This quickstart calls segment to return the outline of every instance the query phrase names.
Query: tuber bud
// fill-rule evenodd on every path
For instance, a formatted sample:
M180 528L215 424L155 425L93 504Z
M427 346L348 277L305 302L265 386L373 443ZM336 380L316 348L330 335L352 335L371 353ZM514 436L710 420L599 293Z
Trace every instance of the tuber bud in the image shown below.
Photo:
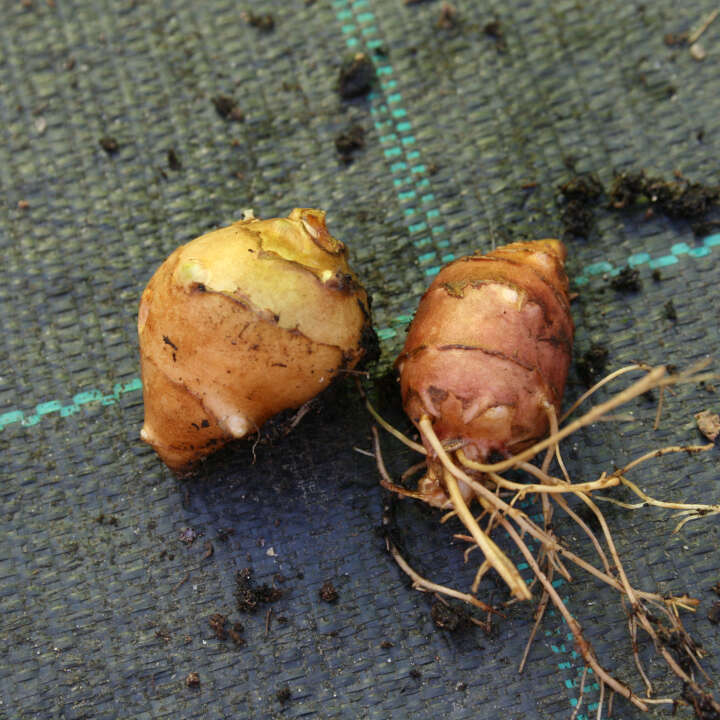
M327 387L340 371L353 368L368 353L375 336L371 328L369 298L348 266L346 246L328 233L324 212L313 209L294 209L287 218L260 220L252 217L204 235L175 250L153 275L141 298L138 320L145 417L141 435L172 470L184 471L231 440L254 433L271 417L286 409L297 408Z

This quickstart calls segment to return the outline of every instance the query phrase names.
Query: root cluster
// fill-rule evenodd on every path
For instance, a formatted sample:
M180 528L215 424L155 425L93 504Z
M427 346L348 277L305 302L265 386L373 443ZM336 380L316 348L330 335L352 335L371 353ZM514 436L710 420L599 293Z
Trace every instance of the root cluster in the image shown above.
M467 542L466 559L478 548L483 556L470 589L462 591L435 583L416 573L391 540L387 540L390 553L418 590L457 598L489 614L496 611L477 597L480 581L493 568L505 582L515 600L531 600L533 587L539 585L541 592L535 624L519 667L521 671L533 638L548 604L553 603L573 634L577 649L600 683L601 699L596 718L602 718L604 693L620 695L645 712L653 705L685 703L694 709L698 718L720 718L720 704L706 688L711 682L700 666L701 651L683 627L679 611L696 609L697 601L687 595L667 596L638 589L631 584L605 518L597 502L610 502L632 509L649 505L675 510L680 519L675 530L694 519L720 513L720 505L689 504L663 501L650 497L628 478L631 471L658 456L674 453L692 454L710 450L714 444L673 446L653 450L615 470L585 482L572 482L560 453L560 442L581 428L606 418L618 407L652 389L660 389L683 383L697 383L708 378L703 365L669 376L664 367L650 368L634 364L611 374L583 395L563 418L558 419L552 406L547 404L550 432L547 438L519 454L500 462L484 464L469 459L457 442L443 445L435 434L430 416L419 421L419 429L434 461L415 466L427 473L440 473L439 480L447 495L447 512L442 522L456 515L468 532L455 537ZM582 628L553 585L553 578L559 575L571 582L570 566L576 566L617 591L625 609L631 645L641 691L613 675L599 661ZM668 667L683 682L683 698L654 697L654 689L637 652L640 630L648 636ZM640 380L571 422L562 422L598 388L622 374L639 370L646 372ZM593 563L579 556L552 532L553 513L558 509L574 521L595 550ZM492 538L501 530L506 533L534 574L534 580L528 585L513 562ZM391 479L381 455L378 432L374 427L375 455L383 486L400 495L425 500L420 490L409 490ZM519 501L531 495L539 499L543 510L543 524L535 523L519 506ZM622 485L639 498L637 503L631 505L601 493ZM411 441L386 423L368 404L378 423L415 450L426 455L425 446ZM595 519L596 531L568 504L567 496L574 495ZM503 475L510 470L525 471L530 482L516 482ZM467 497L471 496L481 507L478 515L470 509ZM534 555L525 538L536 541L540 549ZM558 477L549 471L554 458L560 471Z

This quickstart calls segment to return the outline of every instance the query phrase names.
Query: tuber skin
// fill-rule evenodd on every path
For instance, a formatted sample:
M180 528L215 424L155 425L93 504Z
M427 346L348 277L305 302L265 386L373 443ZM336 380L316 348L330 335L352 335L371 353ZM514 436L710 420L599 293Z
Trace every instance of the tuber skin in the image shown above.
M349 267L345 245L330 235L321 210L296 208L287 217L263 220L252 217L206 234L175 250L154 274L143 293L139 307L138 326L145 415L141 438L152 446L168 467L177 472L191 471L196 463L228 442L258 431L269 418L284 410L300 407L328 386L340 372L354 368L369 352L373 337L368 296Z
M404 410L419 429L422 417L427 415L440 442L458 440L469 459L484 462L494 453L510 457L544 437L549 430L548 405L559 412L571 356L574 327L569 308L568 281L564 270L565 248L558 239L513 243L483 255L478 254L458 259L443 268L422 298L396 365L399 372ZM446 508L449 504L434 451L421 431L428 456L428 474L418 489L430 504ZM459 487L467 500L473 495L462 482Z

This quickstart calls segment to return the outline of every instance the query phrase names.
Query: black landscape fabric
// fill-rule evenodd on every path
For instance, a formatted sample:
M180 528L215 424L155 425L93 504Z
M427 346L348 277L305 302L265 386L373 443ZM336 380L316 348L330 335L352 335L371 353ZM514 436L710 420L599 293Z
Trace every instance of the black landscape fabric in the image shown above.
M633 362L684 367L718 352L720 91L720 23L710 2L558 1L269 0L261 3L226 0L5 0L0 28L0 237L5 275L0 287L0 449L2 453L0 531L0 718L474 718L596 718L632 719L644 716L625 699L602 694L596 673L587 673L566 623L550 608L541 623L522 675L518 671L537 605L513 604L494 573L482 582L480 597L502 610L486 633L459 604L416 591L386 551L381 522L384 502L372 450L371 419L352 381L332 386L288 436L272 443L241 442L209 460L194 479L175 478L139 438L143 415L136 328L138 298L154 270L175 247L252 209L260 217L284 216L294 207L322 207L332 233L349 245L353 266L371 294L382 354L365 385L388 420L408 433L391 367L419 298L441 265L461 255L523 239L561 237L567 244L576 335L566 406L606 373ZM682 618L707 655L702 662L709 678L720 679L718 515L692 521L675 534L673 510L601 505L632 583L645 591L692 595L700 604ZM719 413L718 382L665 392L659 428L653 431L658 392L617 410L623 417L586 428L562 443L565 462L573 480L591 480L658 446L703 442L693 415L703 410ZM434 581L468 590L479 561L475 551L464 564L460 524L410 499L393 503L392 531L410 564ZM619 593L572 567L573 581L555 583L604 664L642 693ZM720 502L717 448L701 455L671 454L635 469L632 479L653 496L679 502ZM640 631L639 656L658 696L681 697L683 689ZM386 433L380 437L389 471L396 478L419 458ZM585 558L594 558L589 539L559 515L555 531ZM692 699L677 708L679 717L718 717ZM622 377L599 393L600 400L630 383ZM532 575L510 544L505 546L528 580ZM660 704L650 715L671 718L674 707Z

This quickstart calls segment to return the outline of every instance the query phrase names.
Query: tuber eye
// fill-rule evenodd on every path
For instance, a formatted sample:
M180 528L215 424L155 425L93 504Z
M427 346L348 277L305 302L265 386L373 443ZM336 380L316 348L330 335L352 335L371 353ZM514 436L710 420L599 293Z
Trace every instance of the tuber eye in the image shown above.
M372 331L368 296L348 265L345 246L327 231L324 212L312 209L294 209L287 218L260 220L249 214L246 219L202 236L174 251L152 277L141 298L138 320L145 412L145 420L141 435L172 470L184 471L231 440L256 432L269 418L284 410L299 407L329 385L341 370L352 368L367 355Z

